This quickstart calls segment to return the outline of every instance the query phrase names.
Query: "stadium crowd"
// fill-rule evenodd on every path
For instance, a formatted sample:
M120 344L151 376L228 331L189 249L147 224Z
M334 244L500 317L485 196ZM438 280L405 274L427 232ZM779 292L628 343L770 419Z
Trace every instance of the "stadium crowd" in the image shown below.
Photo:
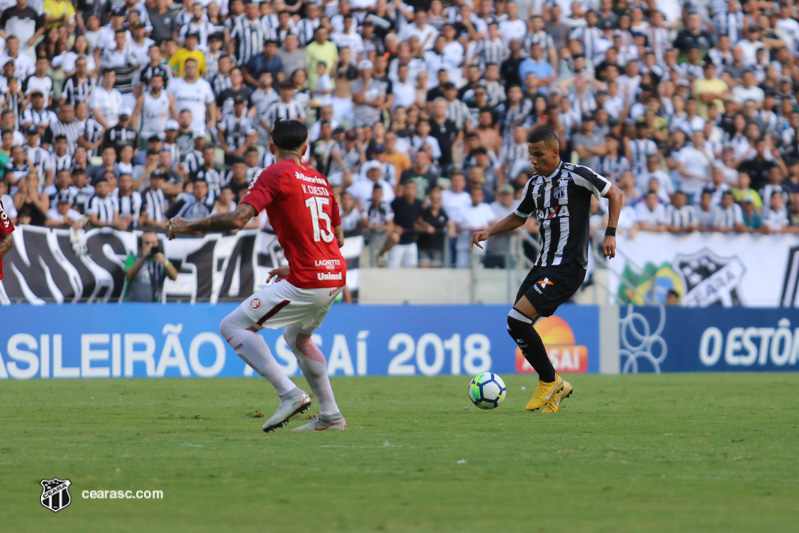
M588 166L618 183L628 197L618 230L799 233L799 8L794 1L554 0L274 0L258 3L239 0L76 0L0 0L0 97L1 101L0 197L15 223L63 227L163 228L171 215L194 219L233 209L261 168L273 162L265 147L276 120L305 120L311 133L306 162L328 176L338 195L346 232L368 234L373 259L394 266L469 265L469 234L509 214L531 173L525 138L533 128L546 124L559 132L562 159ZM504 266L510 239L490 241L485 266ZM594 213L601 219L604 206L597 202Z

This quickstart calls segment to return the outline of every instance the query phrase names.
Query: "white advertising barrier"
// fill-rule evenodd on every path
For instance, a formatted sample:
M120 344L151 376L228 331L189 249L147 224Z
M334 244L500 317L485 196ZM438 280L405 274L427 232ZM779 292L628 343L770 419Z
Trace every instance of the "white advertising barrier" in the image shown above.
M722 306L785 307L799 307L799 235L734 235L697 232L679 237L668 233L639 232L632 238L620 235L617 239L617 257L607 263L612 272L609 282L610 303L618 304L653 305L663 303L669 290L674 289L681 297L681 304L690 307Z
M4 258L4 278L0 285L0 303L19 302L35 303L105 302L118 300L124 287L124 265L128 254L137 254L140 232L124 232L106 229L94 229L86 232L77 242L68 230L23 226L14 231L15 246ZM213 234L182 238L167 242L162 234L161 239L167 257L179 271L177 281L167 280L164 289L167 301L211 302L240 301L265 285L269 270L285 262L284 255L275 235L257 230L241 230L232 235ZM363 236L346 238L342 253L347 263L347 283L351 290L356 291L359 285L358 271L359 259L364 245Z

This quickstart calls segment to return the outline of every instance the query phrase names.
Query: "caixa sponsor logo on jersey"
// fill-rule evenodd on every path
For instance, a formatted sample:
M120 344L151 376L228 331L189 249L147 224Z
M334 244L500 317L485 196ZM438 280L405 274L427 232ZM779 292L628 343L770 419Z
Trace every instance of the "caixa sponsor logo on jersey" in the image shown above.
M324 259L320 260L315 260L315 267L323 267L329 270L335 270L341 266L341 261L338 259Z
M537 218L543 220L550 220L554 218L565 217L569 217L569 210L567 205L555 205L557 206L543 208L537 210Z
M778 320L777 327L735 327L724 333L717 327L706 328L702 335L699 344L699 357L702 364L708 367L713 367L722 363L731 366L751 367L762 366L770 366L783 367L787 365L796 366L799 358L799 328L791 329L790 321L786 318Z

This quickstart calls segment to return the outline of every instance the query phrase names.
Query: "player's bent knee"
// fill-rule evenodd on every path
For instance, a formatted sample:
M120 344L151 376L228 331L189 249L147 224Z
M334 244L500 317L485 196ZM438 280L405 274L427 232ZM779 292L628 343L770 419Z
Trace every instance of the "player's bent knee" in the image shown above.
M296 329L288 327L284 330L283 335L282 335L288 347L293 351L297 350L297 339L298 333Z
M522 328L530 328L533 324L533 320L514 308L508 313L507 324L507 328L510 334L515 337L518 336L515 332Z

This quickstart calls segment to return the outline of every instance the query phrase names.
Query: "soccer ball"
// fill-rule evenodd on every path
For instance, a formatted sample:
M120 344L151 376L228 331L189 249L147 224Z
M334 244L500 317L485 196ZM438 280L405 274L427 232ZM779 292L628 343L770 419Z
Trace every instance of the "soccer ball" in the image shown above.
M494 409L500 406L506 395L506 387L501 377L495 373L489 372L483 372L474 377L471 381L468 388L468 394L469 398L477 407L487 410Z

